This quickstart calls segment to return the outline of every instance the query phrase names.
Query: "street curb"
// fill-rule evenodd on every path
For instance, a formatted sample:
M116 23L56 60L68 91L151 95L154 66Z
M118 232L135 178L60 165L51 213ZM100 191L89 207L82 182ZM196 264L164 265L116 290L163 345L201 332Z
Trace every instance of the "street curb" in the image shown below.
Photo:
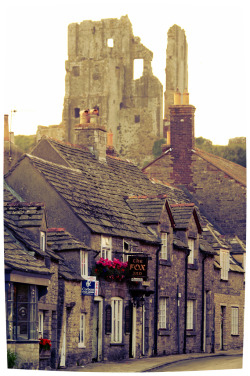
M202 359L210 357L229 356L243 356L243 353L237 354L228 354L224 353L226 354L210 354L202 356L197 356L199 357L193 356L191 356L187 358L183 359L175 360L167 362L158 366L153 367L146 370L140 371L136 371L142 373L149 372L153 372L156 370L169 365L180 362L185 361L196 359Z

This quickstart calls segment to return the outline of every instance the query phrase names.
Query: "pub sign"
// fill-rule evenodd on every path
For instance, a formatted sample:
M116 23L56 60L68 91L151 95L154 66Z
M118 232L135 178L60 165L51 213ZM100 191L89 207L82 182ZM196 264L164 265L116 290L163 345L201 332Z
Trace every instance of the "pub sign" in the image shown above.
M129 276L131 278L138 278L147 279L147 273L148 261L148 257L138 256L128 256L128 260Z

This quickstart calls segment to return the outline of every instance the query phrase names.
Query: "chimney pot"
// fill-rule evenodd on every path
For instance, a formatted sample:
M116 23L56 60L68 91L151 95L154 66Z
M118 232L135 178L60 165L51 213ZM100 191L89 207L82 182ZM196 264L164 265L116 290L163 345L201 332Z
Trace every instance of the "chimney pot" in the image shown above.
M176 91L174 94L174 105L181 105L181 92L180 94L178 87Z

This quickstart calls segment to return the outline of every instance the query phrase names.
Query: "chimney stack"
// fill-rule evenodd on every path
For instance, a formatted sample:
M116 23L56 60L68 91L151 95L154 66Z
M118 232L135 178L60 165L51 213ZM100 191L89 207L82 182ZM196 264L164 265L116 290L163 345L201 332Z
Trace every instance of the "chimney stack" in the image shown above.
M100 124L100 120L99 113L97 109L92 109L90 110L88 109L80 112L80 124L74 128L75 132L74 137L75 138L74 143L83 147L87 147L96 157L100 162L106 162L106 154L107 136L107 132L105 127Z

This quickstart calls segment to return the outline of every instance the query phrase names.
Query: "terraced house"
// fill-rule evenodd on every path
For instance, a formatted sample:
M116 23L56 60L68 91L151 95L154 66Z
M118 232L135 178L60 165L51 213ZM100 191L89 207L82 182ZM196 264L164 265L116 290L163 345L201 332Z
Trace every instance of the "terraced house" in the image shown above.
M25 206L23 202L42 202L46 210L46 226L38 228L46 244L44 252L45 259L42 271L48 273L47 279L54 278L54 282L43 289L43 296L37 301L39 313L33 323L41 323L41 310L47 322L47 330L42 335L52 341L52 350L46 364L39 367L65 367L75 364L80 365L91 361L114 360L123 358L192 352L212 352L221 348L226 349L243 347L244 272L244 243L234 236L229 239L222 237L213 223L201 213L198 205L193 203L182 189L149 178L130 162L117 157L112 146L110 133L107 149L107 131L101 124L100 118L94 116L89 123L82 122L75 129L75 139L78 146L67 145L44 137L29 155L25 154L5 176L8 192L16 192L6 207L15 207L14 203L19 196L19 207ZM33 339L27 337L22 346L28 346L32 340L37 349L37 355L39 360L39 333L34 330ZM7 339L8 346L19 346L19 337ZM55 264L58 268L50 278L51 267ZM39 241L38 236L34 245L34 252ZM33 255L34 261L39 258Z

